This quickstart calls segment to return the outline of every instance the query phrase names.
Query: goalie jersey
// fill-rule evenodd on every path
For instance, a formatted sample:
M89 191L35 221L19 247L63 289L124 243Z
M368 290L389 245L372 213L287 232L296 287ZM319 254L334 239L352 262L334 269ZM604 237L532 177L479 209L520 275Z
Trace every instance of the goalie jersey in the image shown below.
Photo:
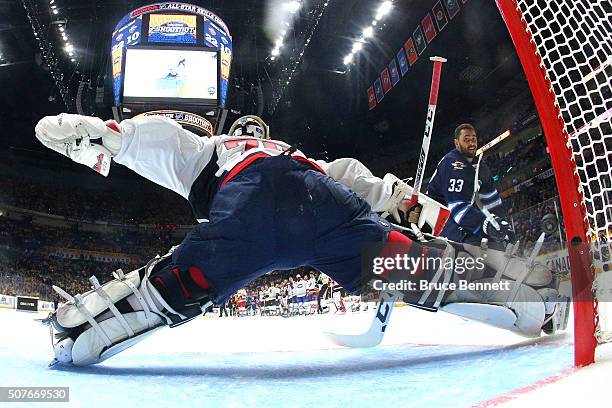
M493 214L506 219L506 215L500 196L493 183L489 168L484 162L480 164L478 182L480 186L474 204L472 203L478 158L471 160L467 159L458 149L454 149L443 157L429 183L427 194L432 198L446 205L451 210L451 216L442 231L441 235L454 241L478 244L483 237L482 226L486 217L480 208L485 208ZM480 203L481 207L476 204Z
M286 154L306 163L337 181L347 186L370 205L373 211L384 211L384 207L393 192L393 184L376 177L358 160L347 158L340 159L330 162L309 159L300 151L281 141L259 139L251 137L217 136L202 138L184 129L174 121L160 116L131 120L124 120L121 124L122 145L120 151L114 158L115 162L122 164L148 179L179 194L188 200L197 219L201 222L208 220L211 201L219 188L259 158Z

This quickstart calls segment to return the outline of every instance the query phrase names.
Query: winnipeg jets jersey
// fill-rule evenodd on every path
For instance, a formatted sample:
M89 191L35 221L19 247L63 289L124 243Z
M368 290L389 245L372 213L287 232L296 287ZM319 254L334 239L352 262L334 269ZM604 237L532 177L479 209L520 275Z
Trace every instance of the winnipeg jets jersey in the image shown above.
M276 140L263 140L250 137L214 136L207 138L199 137L168 118L157 116L152 116L133 120L124 120L121 124L122 147L114 160L148 179L181 195L189 201L198 220L203 221L208 217L209 206L215 193L225 182L259 158L286 154L308 163L350 188L359 196L367 201L374 211L385 211L384 207L392 193L392 185L375 176L358 160L346 158L330 162L308 159L300 150L292 150L289 144Z
M477 204L481 203L482 207L505 219L505 212L503 208L501 198L493 183L488 166L484 163L480 163L479 176L478 202L472 203L477 162L469 160L457 149L452 149L439 163L436 170L429 183L427 194L432 198L450 208L451 216L442 235L454 240L461 241L454 232L455 230L472 235L476 235L480 233L485 216Z

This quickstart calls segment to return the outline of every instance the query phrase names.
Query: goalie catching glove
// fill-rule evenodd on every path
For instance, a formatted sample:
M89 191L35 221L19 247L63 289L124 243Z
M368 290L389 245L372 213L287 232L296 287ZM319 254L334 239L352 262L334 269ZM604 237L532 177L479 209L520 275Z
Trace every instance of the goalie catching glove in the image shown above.
M172 265L171 260L173 249L168 254L153 259L145 266L126 274L119 270L113 273L115 279L101 286L95 277L91 277L92 290L83 294L72 296L54 285L54 290L68 301L42 321L50 326L52 342L55 358L51 364L60 363L81 366L96 364L139 342L160 328L166 326L175 327L198 316L211 305L208 283L200 270L194 267L184 268Z
M76 162L85 165L106 177L109 173L112 156L118 153L121 147L121 131L119 125L113 121L103 122L100 118L71 114L61 114L57 116L46 116L37 123L35 130L37 139L45 146L71 159ZM93 143L94 140L100 140L103 144Z

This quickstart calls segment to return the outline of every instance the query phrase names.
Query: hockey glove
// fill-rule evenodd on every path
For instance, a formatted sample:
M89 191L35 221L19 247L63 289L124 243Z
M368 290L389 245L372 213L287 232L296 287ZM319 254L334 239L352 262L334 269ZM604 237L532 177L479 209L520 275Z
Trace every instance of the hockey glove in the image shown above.
M87 166L104 176L108 176L111 160L111 149L116 153L121 145L121 135L116 124L111 128L112 124L108 125L99 118L70 114L61 114L57 116L48 116L39 121L35 129L37 139L45 146L71 159L76 162ZM97 139L102 139L104 145L90 142Z
M383 219L391 215L396 222L401 225L406 219L405 215L407 212L409 201L407 198L411 187L391 173L387 173L383 179L384 182L391 185L392 191L391 195L387 201L385 206L385 210L382 215Z

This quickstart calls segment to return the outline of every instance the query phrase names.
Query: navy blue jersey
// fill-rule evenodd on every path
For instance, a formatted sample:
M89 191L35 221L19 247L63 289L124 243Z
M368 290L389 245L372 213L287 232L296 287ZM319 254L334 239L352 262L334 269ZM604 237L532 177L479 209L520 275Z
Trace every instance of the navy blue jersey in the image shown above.
M439 163L436 170L429 183L427 195L445 205L451 210L451 216L442 234L450 239L463 241L466 236L474 236L478 237L482 235L481 227L486 217L476 204L471 204L474 191L474 184L477 161L479 159L469 160L458 149L452 149ZM488 166L484 162L480 165L479 177L480 188L478 198L483 207L498 216L505 218L505 213L500 196L493 184Z

